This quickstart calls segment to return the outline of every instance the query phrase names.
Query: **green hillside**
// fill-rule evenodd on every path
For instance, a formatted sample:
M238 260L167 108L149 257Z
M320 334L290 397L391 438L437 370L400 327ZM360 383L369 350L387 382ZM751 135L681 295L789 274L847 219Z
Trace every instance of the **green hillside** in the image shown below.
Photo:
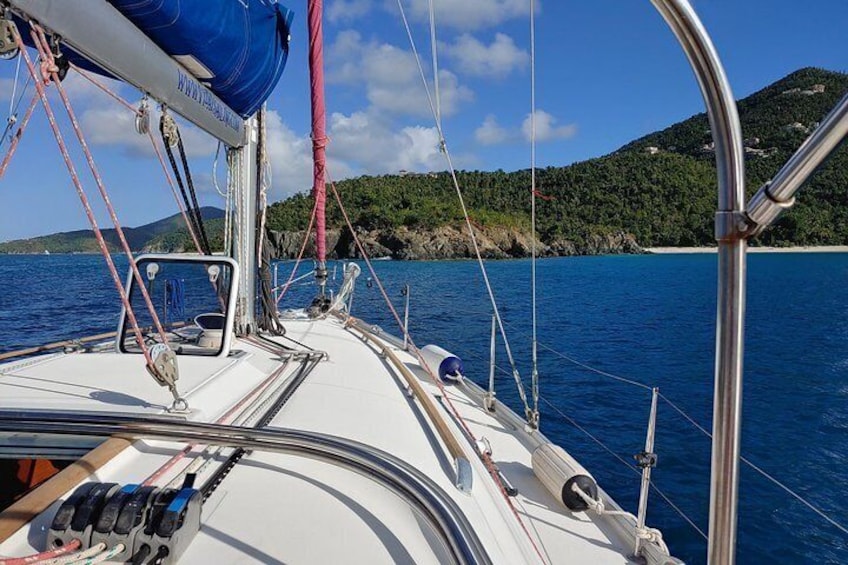
M539 234L544 243L570 241L579 246L594 237L624 232L632 234L641 246L697 246L713 244L713 218L717 199L714 157L706 114L700 114L632 142L609 155L564 167L550 167L537 171L538 190L546 197L537 199ZM771 177L848 89L848 75L806 67L738 102L745 140L748 190L750 194ZM444 225L461 226L462 219L449 174L441 173L364 176L336 183L353 221L359 228L389 233L402 226L425 232ZM843 145L801 191L797 205L753 243L771 245L825 245L848 244L848 149ZM506 227L529 231L529 170L498 172L460 171L458 175L473 221L482 226ZM133 250L177 251L192 248L181 217L176 215L157 222L125 231ZM0 253L97 251L96 244L89 231L77 231L0 244ZM301 194L269 206L268 229L279 231L304 230L313 204L307 195ZM220 249L222 237L221 209L203 208L213 248ZM329 228L343 228L343 219L331 195L327 202L327 221ZM113 230L103 231L114 249L117 241Z
M547 243L556 238L581 242L591 235L624 231L632 234L642 246L684 246L713 244L713 221L716 199L714 155L710 148L709 123L703 113L668 128L639 139L606 156L565 167L551 167L538 171L537 182L541 193L552 198L537 200L540 237ZM848 75L807 67L738 102L747 150L748 188L751 193L776 172L812 129L848 90ZM403 226L429 228L461 220L450 177L445 173L361 177L336 183L354 223L366 229ZM796 206L776 226L757 238L759 243L773 245L845 244L848 240L848 150L843 146L804 188ZM529 170L510 172L460 172L458 176L473 219L480 224L529 225ZM270 206L269 228L281 231L305 229L312 204L306 195L298 195ZM332 198L328 198L328 225L341 228L343 222Z
M91 230L76 230L28 239L16 240L0 243L0 253L42 253L46 250L52 253L89 252L99 252L99 247ZM188 239L184 220L181 214L174 215L136 228L122 228L128 243L132 251L140 251L152 247L166 251L178 248ZM207 222L207 232L212 242L216 231L221 231L222 227L219 219L223 217L223 210L213 207L201 207L201 215ZM102 233L111 251L120 250L120 242L114 229L102 229ZM175 245L170 249L166 246Z

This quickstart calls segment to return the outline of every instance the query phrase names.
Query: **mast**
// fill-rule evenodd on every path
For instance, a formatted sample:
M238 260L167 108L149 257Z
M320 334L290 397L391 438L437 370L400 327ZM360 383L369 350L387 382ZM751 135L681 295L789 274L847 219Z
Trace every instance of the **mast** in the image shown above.
M323 0L308 0L309 59L312 127L311 135L313 146L313 196L315 200L315 214L317 259L316 280L320 288L320 294L324 297L327 277L326 262L326 233L325 210L326 195L325 174L326 118L323 66L323 31L322 22Z
M246 145L227 149L228 175L228 192L233 195L234 207L232 257L238 262L240 269L240 276L235 316L235 329L238 336L256 332L256 279L258 267L256 257L256 233L257 201L255 189L259 172L257 165L258 137L257 117L255 115L244 121L244 127L247 133Z

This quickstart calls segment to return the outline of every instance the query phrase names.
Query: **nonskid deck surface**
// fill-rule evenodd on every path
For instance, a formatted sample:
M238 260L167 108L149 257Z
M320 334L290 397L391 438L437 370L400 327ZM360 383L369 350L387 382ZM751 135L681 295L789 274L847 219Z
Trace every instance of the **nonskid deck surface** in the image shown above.
M456 488L453 462L440 437L391 364L353 330L333 319L286 322L287 338L274 338L281 345L300 348L291 339L328 355L315 365L268 425L272 428L303 430L362 444L408 464L425 476L463 515L494 563L539 562L537 547L546 562L625 563L632 550L601 520L584 513L568 513L533 476L525 433L509 421L485 411L465 386L448 386L448 394L476 437L485 436L492 445L493 459L520 492L513 500L514 512L448 411L436 400L453 433L461 440L472 466L473 483L469 494ZM202 528L180 561L190 563L284 562L288 563L323 562L444 562L450 553L420 508L364 472L325 460L296 454L253 451L240 458L203 506ZM0 366L0 408L163 414L171 396L146 374L140 356L109 354L63 354L8 371L12 364ZM240 352L225 359L180 356L180 387L192 409L189 420L213 423L281 366L279 351L269 351L267 345L240 340L232 346ZM182 444L138 440L97 472L93 480L139 484L182 450ZM57 507L58 502L0 546L0 555L22 555L43 549L45 529ZM409 353L392 348L432 394L441 395ZM177 476L204 447L199 445L160 477L156 484L164 485ZM232 450L223 450L199 474L201 483ZM289 382L303 365L291 361L279 378Z

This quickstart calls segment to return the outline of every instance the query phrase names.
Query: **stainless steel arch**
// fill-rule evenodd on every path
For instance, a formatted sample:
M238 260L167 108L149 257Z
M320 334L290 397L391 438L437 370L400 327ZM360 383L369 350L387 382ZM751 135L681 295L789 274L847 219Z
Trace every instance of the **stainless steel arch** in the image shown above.
M712 452L708 560L710 564L735 564L743 364L747 242L743 233L745 196L744 155L741 129L736 104L726 75L710 38L688 0L650 0L674 33L687 56L698 81L706 106L714 142L718 176L718 209L716 217L716 237L718 244L718 292Z

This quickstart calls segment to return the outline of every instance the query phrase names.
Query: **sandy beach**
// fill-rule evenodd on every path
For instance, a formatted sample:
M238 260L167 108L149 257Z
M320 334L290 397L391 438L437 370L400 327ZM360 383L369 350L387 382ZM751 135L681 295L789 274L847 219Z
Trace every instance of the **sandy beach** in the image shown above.
M785 247L777 247L759 246L747 248L750 253L848 253L848 246L807 246ZM695 254L716 253L717 247L650 247L643 250L649 254Z

